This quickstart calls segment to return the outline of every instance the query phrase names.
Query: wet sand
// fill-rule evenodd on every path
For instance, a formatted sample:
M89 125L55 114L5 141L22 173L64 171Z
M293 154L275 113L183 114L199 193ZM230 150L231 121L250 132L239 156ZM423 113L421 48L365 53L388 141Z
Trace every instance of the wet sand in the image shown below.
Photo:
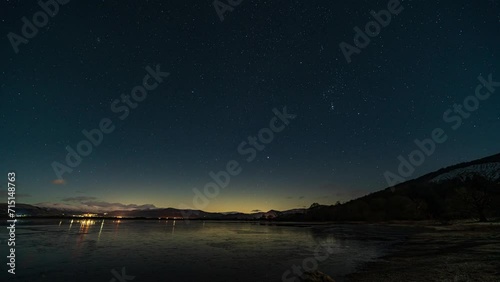
M346 277L346 281L350 282L403 281L408 282L417 281L446 281L455 282L478 281L484 282L493 281L500 282L500 223L462 223L448 226L426 226L425 230L410 236L408 240L396 246L389 255L382 257L374 262L370 262L361 267L357 272Z

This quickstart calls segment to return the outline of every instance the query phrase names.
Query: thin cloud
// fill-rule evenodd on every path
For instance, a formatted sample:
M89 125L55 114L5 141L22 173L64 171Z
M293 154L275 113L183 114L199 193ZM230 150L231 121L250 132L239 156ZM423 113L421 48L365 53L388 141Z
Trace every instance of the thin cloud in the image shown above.
M80 196L76 197L71 197L62 199L62 201L69 202L80 202L93 200L98 199L95 197L83 196Z
M82 204L87 206L92 207L103 209L122 210L132 210L139 209L137 210L156 209L156 205L148 204L141 205L133 204L111 203L102 201L84 201L86 202L82 202Z
M107 212L119 210L129 211L132 210L143 210L156 209L157 207L152 204L145 204L141 205L135 204L131 204L113 203L102 201L96 201L96 197L77 196L79 197L71 197L62 199L63 203L55 203L47 202L35 204L37 206L42 207L62 209L71 210L86 211L99 212Z
M54 179L53 181L52 179L52 184L58 185L62 185L66 184L66 181L63 179Z

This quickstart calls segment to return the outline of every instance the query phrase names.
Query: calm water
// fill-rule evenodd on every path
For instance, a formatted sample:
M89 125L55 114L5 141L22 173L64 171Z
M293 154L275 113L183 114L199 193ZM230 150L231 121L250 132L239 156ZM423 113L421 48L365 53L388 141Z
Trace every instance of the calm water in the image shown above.
M314 268L315 254L325 260L318 262L318 269L343 282L343 276L353 271L362 263L383 255L388 247L407 235L407 231L391 227L347 225L339 225L304 227L264 225L246 222L236 222L192 221L187 224L183 221L97 220L65 220L41 220L18 222L16 232L16 275L7 275L5 264L2 268L1 281L69 281L138 281L172 281L176 282L213 281L232 281L245 282L282 281L282 275L294 265L302 265L304 261ZM120 274L124 266L126 275L135 276L134 280L118 280L112 272L113 268ZM8 256L5 238L6 232L2 232L1 257ZM285 276L291 280L293 274Z

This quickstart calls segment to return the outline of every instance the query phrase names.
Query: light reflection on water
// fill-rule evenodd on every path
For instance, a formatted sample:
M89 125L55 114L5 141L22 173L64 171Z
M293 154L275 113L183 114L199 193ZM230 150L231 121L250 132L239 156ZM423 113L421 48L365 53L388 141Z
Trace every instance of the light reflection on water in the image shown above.
M333 249L334 253L325 261L320 263L319 270L328 274L340 281L345 274L352 272L359 263L381 255L387 246L396 242L405 232L392 228L341 225L317 227L304 227L261 225L257 223L245 222L184 221L168 220L56 219L58 220L25 220L18 222L16 242L17 273L14 281L88 281L94 279L109 281L113 278L111 270L126 267L128 274L135 276L137 281L232 281L236 279L240 282L253 281L281 281L281 275L295 264L300 265L304 259L314 256L314 251L320 244Z

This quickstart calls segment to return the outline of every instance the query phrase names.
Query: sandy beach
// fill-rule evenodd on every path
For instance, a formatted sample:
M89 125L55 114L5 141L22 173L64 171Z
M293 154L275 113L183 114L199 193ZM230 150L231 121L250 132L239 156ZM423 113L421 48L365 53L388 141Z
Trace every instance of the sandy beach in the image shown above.
M354 282L361 281L449 281L455 282L478 281L500 281L500 223L463 223L445 226L426 226L425 230L410 236L408 240L396 246L390 254L370 263L366 264L356 273L347 276L346 281Z

